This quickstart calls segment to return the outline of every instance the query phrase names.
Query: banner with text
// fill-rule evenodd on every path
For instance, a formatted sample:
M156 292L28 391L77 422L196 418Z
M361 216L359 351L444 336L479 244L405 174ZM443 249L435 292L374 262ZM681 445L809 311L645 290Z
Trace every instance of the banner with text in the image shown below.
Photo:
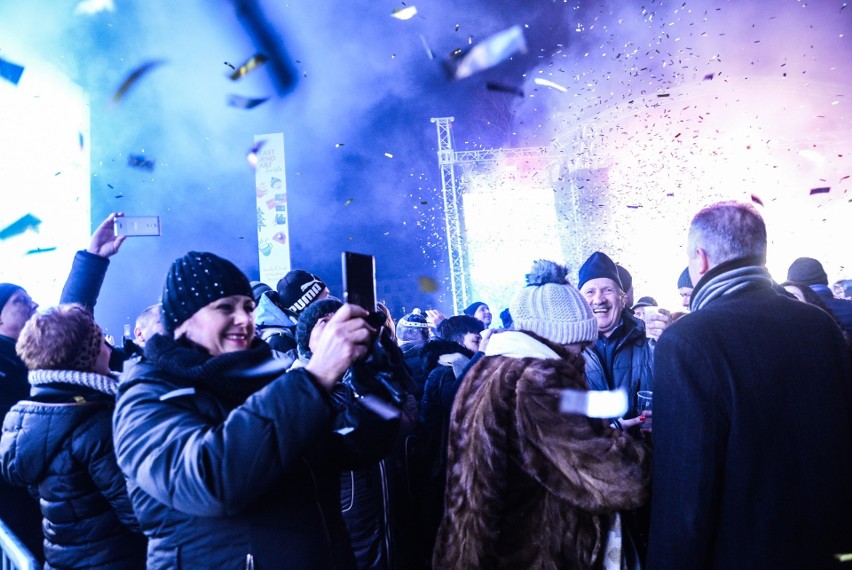
M284 133L255 135L252 160L256 160L255 172L256 177L257 221L259 268L260 280L274 288L279 280L290 270L290 253L284 151Z

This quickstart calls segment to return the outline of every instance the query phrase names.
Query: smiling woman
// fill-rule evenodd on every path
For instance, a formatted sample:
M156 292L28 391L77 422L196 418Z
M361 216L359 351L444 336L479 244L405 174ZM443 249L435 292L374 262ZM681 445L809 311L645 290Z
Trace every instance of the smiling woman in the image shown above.
M278 358L266 343L254 337L252 289L247 278L234 264L211 253L190 252L170 265L162 297L162 317L165 333L147 340L144 359L133 367L120 387L115 417L115 446L119 464L130 484L131 498L149 542L148 568L203 567L279 567L285 559L289 568L353 568L354 560L339 509L339 471L354 462L377 461L392 446L399 423L385 422L369 431L370 450L345 447L338 428L365 411L354 405L333 405L329 393L350 365L365 354L375 332L364 320L366 310L345 304L326 321L309 365L286 373L289 360Z

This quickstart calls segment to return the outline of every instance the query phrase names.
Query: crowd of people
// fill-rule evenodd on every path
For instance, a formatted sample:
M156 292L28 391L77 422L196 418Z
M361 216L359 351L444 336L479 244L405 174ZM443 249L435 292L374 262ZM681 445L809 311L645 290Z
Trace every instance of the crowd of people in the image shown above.
M77 253L58 305L40 309L20 285L0 283L0 518L46 568L304 568L373 569L566 568L612 570L708 568L839 568L852 554L852 282L838 281L832 289L820 261L801 257L790 266L785 283L775 283L766 269L767 230L758 212L749 204L722 202L697 212L686 237L688 262L676 285L684 306L669 312L648 295L635 300L631 274L604 252L593 252L573 280L565 266L550 260L537 260L496 324L487 302L475 301L457 316L418 310L395 319L381 303L372 310L340 301L311 271L292 269L273 286L251 281L232 262L209 252L189 252L170 264L159 303L140 310L131 339L119 347L108 343L93 311L110 261L125 239L114 235L114 213L95 230L88 249Z

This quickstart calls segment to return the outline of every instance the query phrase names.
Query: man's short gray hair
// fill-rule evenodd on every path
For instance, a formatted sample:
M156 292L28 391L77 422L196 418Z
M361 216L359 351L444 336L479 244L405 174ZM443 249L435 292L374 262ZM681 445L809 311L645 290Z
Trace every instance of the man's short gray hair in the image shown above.
M728 201L707 206L695 215L691 223L688 240L690 257L692 257L696 248L704 249L712 262L716 264L735 259L747 257L758 257L763 264L766 260L767 240L766 228L763 219L751 204Z

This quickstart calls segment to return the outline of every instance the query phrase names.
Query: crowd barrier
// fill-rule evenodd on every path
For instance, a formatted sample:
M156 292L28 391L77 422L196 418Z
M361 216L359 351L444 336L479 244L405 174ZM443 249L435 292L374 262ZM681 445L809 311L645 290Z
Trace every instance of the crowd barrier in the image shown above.
M4 522L0 519L0 570L38 570L39 566L37 561L30 552Z

